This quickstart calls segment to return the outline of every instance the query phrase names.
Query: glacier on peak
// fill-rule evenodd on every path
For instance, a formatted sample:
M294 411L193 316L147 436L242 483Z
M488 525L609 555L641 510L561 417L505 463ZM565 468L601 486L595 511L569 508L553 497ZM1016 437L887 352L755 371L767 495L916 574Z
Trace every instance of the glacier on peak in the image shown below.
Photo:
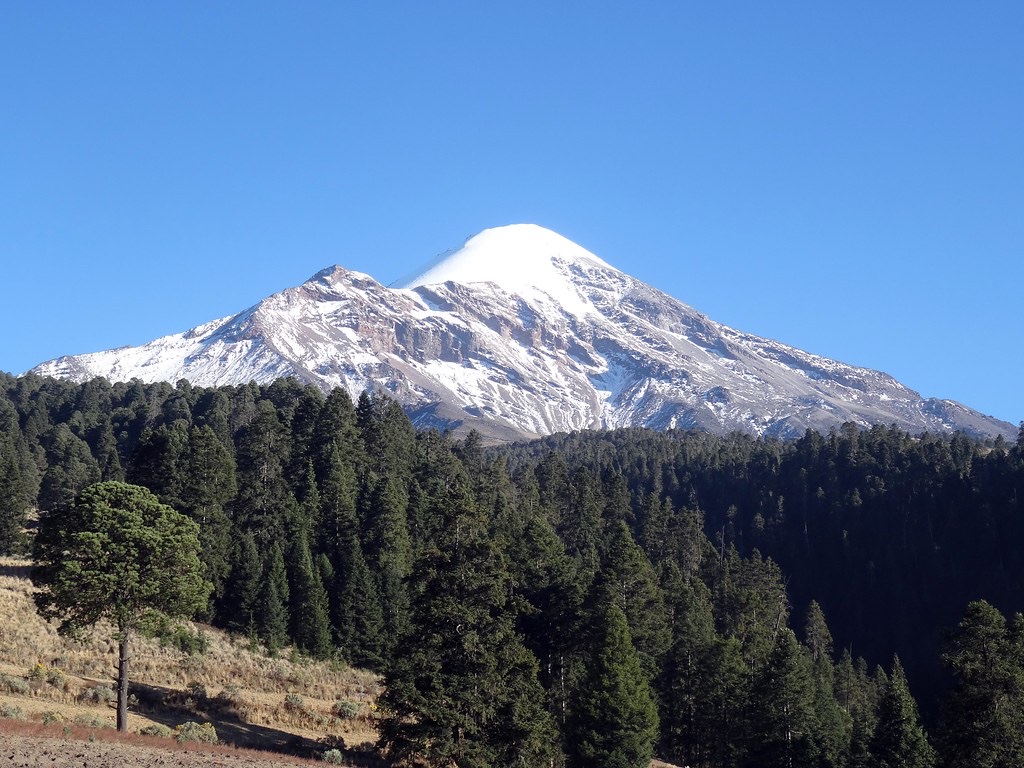
M579 245L557 233L535 224L515 224L484 230L466 241L462 248L450 254L418 276L399 286L405 290L451 282L466 285L481 283L493 283L506 292L530 299L548 297L568 312L579 315L592 311L590 301L582 294L572 278L574 272L581 270L604 270L620 273L617 269Z

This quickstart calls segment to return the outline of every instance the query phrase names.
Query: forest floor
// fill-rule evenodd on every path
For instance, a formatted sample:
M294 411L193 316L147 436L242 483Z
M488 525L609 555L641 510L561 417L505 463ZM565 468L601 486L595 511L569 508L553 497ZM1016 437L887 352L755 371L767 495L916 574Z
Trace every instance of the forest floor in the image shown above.
M234 748L265 750L266 765L278 765L289 755L322 759L325 750L338 749L350 765L379 766L372 749L376 741L376 698L381 688L378 676L339 664L312 661L284 651L271 656L248 640L187 621L182 625L191 638L203 637L207 649L189 654L156 639L137 637L130 642L132 702L129 713L129 739L115 733L114 695L118 648L111 627L99 625L77 641L59 636L55 625L42 620L35 611L27 561L0 557L0 733L4 736L0 757L4 765L93 766L112 765L262 765L251 756L241 757ZM178 743L176 733L187 722L212 725L222 746L206 763L194 750L211 748L208 744ZM133 760L116 756L119 750L142 751ZM161 732L164 737L138 736L139 732ZM70 762L58 762L56 754L64 754ZM38 755L46 752L46 762L38 762ZM39 745L25 742L42 739Z

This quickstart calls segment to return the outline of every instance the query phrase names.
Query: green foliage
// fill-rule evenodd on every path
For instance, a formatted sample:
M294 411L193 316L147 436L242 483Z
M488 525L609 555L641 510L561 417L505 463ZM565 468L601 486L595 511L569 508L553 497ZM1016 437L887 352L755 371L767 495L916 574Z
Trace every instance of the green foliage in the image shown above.
M72 510L44 515L36 542L32 579L38 590L34 598L43 617L61 619L60 631L72 634L105 618L111 621L122 638L158 614L187 617L204 604L209 591L198 556L198 526L162 503L147 489L109 480L89 487L78 498Z
M346 700L337 700L332 706L331 711L333 715L341 719L348 720L357 717L360 711L359 703Z
M399 760L421 759L432 765L483 766L542 765L552 756L554 731L543 705L543 693L537 681L537 664L516 633L508 600L508 575L503 558L495 548L479 511L473 507L466 476L455 474L433 496L426 514L439 525L434 549L422 551L414 575L411 629L401 640L386 678L386 690L380 701L384 717L381 723L382 740L392 758Z
M214 727L210 722L199 724L192 721L188 721L175 728L175 740L180 743L193 742L200 743L217 744L219 740Z
M781 631L769 658L754 682L750 695L748 720L749 758L746 764L770 768L811 768L817 764L821 751L809 654L799 645L792 630L786 629Z
M576 694L569 729L569 746L572 765L584 768L591 766L607 766L611 768L640 768L648 764L658 732L658 715L643 663L633 645L625 615L615 600L607 600L600 615L600 628L591 654L588 668Z
M931 768L935 762L935 754L920 723L916 704L910 693L904 672L898 658L894 658L888 683L882 693L878 709L878 721L871 743L870 750L878 768Z
M321 579L319 569L314 566L305 535L297 535L293 542L290 559L291 585L290 589L292 629L291 634L297 647L315 658L324 659L329 658L333 650L332 643L327 594Z
M23 678L7 674L0 674L0 691L22 695L26 695L30 693L30 687L28 682Z
M17 705L7 704L0 704L0 719L21 720L25 719L25 714L23 709Z
M157 723L151 723L139 729L138 734L145 736L151 736L163 738L173 738L176 734L175 730L163 724Z
M954 624L962 605L980 595L1011 611L1024 609L1024 514L1024 439L979 444L965 437L911 436L892 428L840 429L791 441L673 431L622 430L564 435L493 448L471 434L460 445L433 431L417 435L397 404L382 394L365 394L355 406L344 389L325 395L294 380L216 388L96 380L82 384L0 374L0 550L22 548L27 511L43 509L42 544L54 530L75 530L74 498L92 482L128 478L198 525L199 558L214 589L200 610L204 620L265 640L272 649L287 647L383 671L395 664L409 680L442 680L458 694L453 729L464 728L462 762L541 763L570 747L568 712L591 666L602 594L615 594L653 687L661 716L658 755L695 768L734 768L770 760L781 690L803 691L793 714L810 710L804 754L788 753L794 764L811 755L820 768L877 766L883 743L899 742L906 702L892 687L898 682L846 652L835 666L831 649L852 647L876 664L898 651L928 720L935 710L939 631ZM1023 629L1014 621L987 644L978 615L946 651L954 686L937 739L944 765L997 764L1018 759L1018 681ZM451 560L453 520L463 520L461 533L489 537L491 556L474 543L473 574L443 586L464 570ZM790 675L779 666L779 640L790 625L790 605L804 620L801 645L788 648ZM165 640L187 652L201 650L202 636L172 633ZM473 703L472 683L482 680L502 693L493 701ZM408 652L419 631L445 661ZM440 693L415 699L425 710L445 709ZM966 664L997 647L999 663ZM476 639L490 626L506 648ZM475 647L488 664L477 666L464 659ZM108 567L109 595L119 592Z
M105 481L84 489L70 509L58 508L44 516L35 542L33 580L37 588L34 598L42 616L62 620L58 631L72 636L105 618L113 623L120 646L118 728L127 729L128 656L126 647L131 634L161 617L189 617L206 604L210 588L199 559L198 525L162 503L145 488L114 481Z
M968 605L965 615L951 636L943 653L943 660L953 679L953 687L945 704L941 749L944 765L953 768L967 767L992 768L1024 764L1024 651L1021 640L1021 623L1019 619L1009 628L1002 613L985 601L974 601Z

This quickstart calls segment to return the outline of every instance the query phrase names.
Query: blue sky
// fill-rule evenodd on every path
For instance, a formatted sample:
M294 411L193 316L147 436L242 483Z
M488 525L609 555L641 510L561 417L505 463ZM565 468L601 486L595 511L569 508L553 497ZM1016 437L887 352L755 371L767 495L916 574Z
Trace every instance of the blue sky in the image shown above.
M363 271L388 284L483 228L518 222L541 223L725 324L854 364L884 370L926 396L949 397L1014 423L1024 420L1021 302L1024 280L1024 6L1018 2L711 3L669 2L262 2L90 3L13 0L0 4L0 326L0 370L18 373L50 357L140 343L240 310L332 263Z

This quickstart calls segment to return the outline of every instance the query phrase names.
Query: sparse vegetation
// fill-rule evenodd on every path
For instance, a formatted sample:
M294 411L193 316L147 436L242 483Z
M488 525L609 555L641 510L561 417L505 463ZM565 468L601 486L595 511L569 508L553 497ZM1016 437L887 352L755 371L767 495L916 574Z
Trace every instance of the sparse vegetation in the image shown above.
M193 721L187 721L176 728L175 739L178 743L191 742L214 744L219 742L215 728L208 722L200 724Z
M273 658L247 637L235 637L211 628L185 624L188 633L207 638L206 652L190 655L158 639L139 636L132 640L135 671L132 690L139 702L129 712L132 731L166 740L175 738L176 731L150 717L209 723L222 738L240 745L257 746L273 735L320 757L315 744L326 737L354 744L373 744L377 738L374 721L370 717L338 718L331 711L339 696L368 708L379 692L379 679L373 674L333 662L316 662L303 657L295 664L284 654ZM39 724L60 714L62 728L90 728L102 739L102 733L112 731L115 691L108 681L116 666L118 648L103 625L74 640L60 636L53 625L40 618L34 609L26 561L0 557L0 613L10 619L0 624L0 718ZM286 711L283 702L288 693L301 699L304 711ZM63 687L47 682L56 669L64 679ZM41 668L34 688L28 677L37 666ZM231 723L246 723L246 729L231 728ZM183 705L192 698L191 710Z

